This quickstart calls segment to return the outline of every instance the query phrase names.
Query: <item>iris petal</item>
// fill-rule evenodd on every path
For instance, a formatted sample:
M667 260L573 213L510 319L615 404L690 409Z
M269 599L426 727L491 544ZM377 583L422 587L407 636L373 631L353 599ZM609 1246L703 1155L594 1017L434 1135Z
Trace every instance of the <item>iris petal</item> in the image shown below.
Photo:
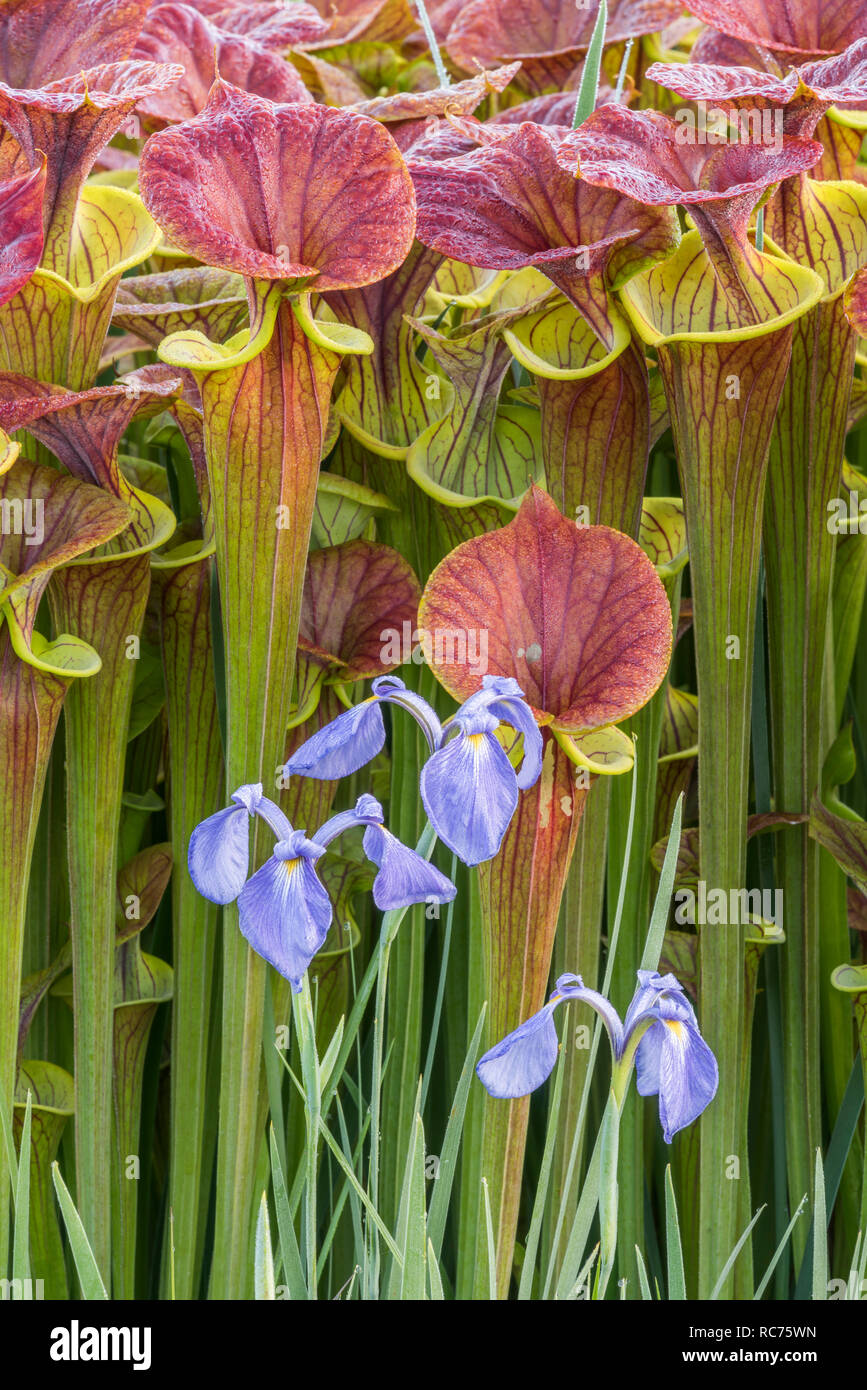
M376 906L382 911L431 900L440 903L450 902L456 895L457 889L453 883L433 865L405 845L388 831L379 826L371 826L365 831L363 846L366 856L381 869L373 883L373 895Z
M655 1021L642 1038L637 1049L635 1066L636 1076L636 1087L639 1094L645 1097L655 1095L659 1092L660 1060L661 1048L664 1038L664 1024Z
M497 852L518 802L518 790L515 772L500 744L491 734L469 735L462 733L431 756L422 769L420 784L422 802L438 836L469 867L491 859Z
M639 1018L653 1012L663 996L678 1000L679 1016L686 1017L698 1028L696 1017L680 983L671 972L661 976L657 971L638 970L638 986L628 1007L624 1021L624 1033L628 1039Z
M559 999L550 1002L486 1053L477 1064L476 1073L490 1095L499 1099L512 1099L527 1095L545 1082L557 1061L558 1041L552 1014Z
M250 879L238 900L241 931L253 949L290 982L294 991L300 992L302 978L311 961L324 943L332 916L331 902L309 859L303 857L287 860L273 856Z
M692 1007L683 995L667 992L659 998L655 1007L640 1016L646 1018L649 1013L656 1018L639 1043L636 1056L636 1083L639 1094L646 1096L658 1093L660 1118L666 1143L670 1143L674 1133L694 1122L714 1097L718 1083L718 1067L713 1053L700 1034Z
M338 780L357 771L373 759L381 750L385 742L385 731L379 699L372 697L344 712L297 748L283 767L284 776L299 775L324 780Z
M234 901L243 889L249 870L249 810L245 804L231 806L210 816L193 829L188 848L188 865L191 879L200 894L213 903L224 905Z
M665 1142L671 1143L673 1135L696 1120L716 1094L718 1083L718 1067L714 1055L697 1030L682 1020L665 1020L658 1025L663 1029L659 1063L659 1111Z
M542 765L542 738L541 731L528 705L522 699L510 698L490 705L489 710L501 721L510 725L523 735L523 755L521 765L517 775L517 785L523 791L533 786L541 773Z

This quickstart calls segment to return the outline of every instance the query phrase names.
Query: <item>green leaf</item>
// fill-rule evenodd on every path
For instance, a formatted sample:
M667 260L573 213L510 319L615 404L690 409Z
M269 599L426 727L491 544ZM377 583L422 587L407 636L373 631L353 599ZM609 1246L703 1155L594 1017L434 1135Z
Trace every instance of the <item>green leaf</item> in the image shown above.
M280 1257L291 1301L307 1301L308 1292L287 1194L285 1175L277 1145L273 1123L269 1128L269 1147L271 1163L271 1172L278 1232Z
M483 1177L481 1181L482 1185L485 1220L487 1256L489 1280L489 1301L497 1301L496 1272L496 1254L489 1191L487 1180Z
M150 726L165 705L165 690L160 649L142 640L139 659L136 663L135 680L127 739L129 743Z
M267 1197L267 1193L263 1191L260 1204L256 1227L254 1265L254 1296L257 1301L272 1301L276 1299L274 1268Z
M804 1209L807 1199L807 1194L804 1194L779 1243L764 1275L753 1296L753 1301L760 1300L787 1245L793 1229Z
M652 1301L652 1296L649 1284L645 1263L639 1247L636 1245L635 1250L639 1281L640 1288L643 1301Z
M398 1264L402 1263L402 1254L386 1227L367 1194L361 1186L336 1141L324 1123L320 1118L319 1128L328 1145L357 1195L361 1200L383 1240Z
M443 1142L438 1173L428 1219L428 1236L435 1254L439 1257L450 1199L470 1088L478 1055L487 1006L486 1002L482 1008L464 1063L455 1093Z
M607 7L606 0L600 0L598 14L586 56L573 121L573 129L577 129L595 109L607 20Z
M87 1300L108 1300L109 1296L79 1214L60 1173L59 1164L55 1161L52 1165L52 1178L79 1280L83 1298Z
M677 802L670 831L640 968L656 971L661 954L674 884L679 850L683 807L683 792Z
M813 1255L812 1266L812 1300L827 1300L828 1269L827 1222L825 1183L821 1150L817 1148L814 1187Z
M683 1301L687 1297L679 1221L670 1163L665 1170L666 1254L667 1252L668 1297L669 1301Z
M430 1292L430 1300L435 1301L444 1301L444 1292L438 1262L430 1241L428 1241L428 1277Z
M390 1296L403 1300L424 1301L426 1291L426 1255L425 1152L424 1129L420 1115L416 1114L407 1156L397 1224L397 1238L403 1252L403 1262L399 1272L395 1269L392 1276Z
M32 1091L28 1089L21 1137L15 1201L15 1220L13 1240L12 1274L13 1280L29 1280L31 1276L30 1261L30 1161L32 1110Z
M757 1211L740 1237L726 1261L709 1297L711 1301L718 1298L738 1255L748 1239L761 1214L765 1209L764 1205Z

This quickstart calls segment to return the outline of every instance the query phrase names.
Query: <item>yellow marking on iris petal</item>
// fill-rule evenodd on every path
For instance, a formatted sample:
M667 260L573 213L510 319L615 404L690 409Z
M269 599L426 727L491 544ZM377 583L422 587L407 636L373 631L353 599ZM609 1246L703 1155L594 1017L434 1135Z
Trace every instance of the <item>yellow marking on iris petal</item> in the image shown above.
M663 1020L668 1028L675 1034L679 1042L683 1042L685 1033L684 1026L679 1020Z
M284 861L284 867L288 877L291 877L292 875L300 865L301 859L298 857Z

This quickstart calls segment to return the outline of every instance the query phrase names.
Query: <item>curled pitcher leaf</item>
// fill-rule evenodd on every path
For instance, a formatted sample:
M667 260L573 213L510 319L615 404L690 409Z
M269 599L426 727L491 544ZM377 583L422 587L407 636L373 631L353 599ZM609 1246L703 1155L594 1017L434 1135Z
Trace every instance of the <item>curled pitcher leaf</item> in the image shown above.
M809 834L830 853L863 894L867 895L867 823L850 811L846 814L838 813L849 809L838 805L837 812L831 810L816 796L813 800L810 810Z
M212 265L256 279L285 282L298 288L314 283L318 291L367 285L396 269L408 251L414 228L414 201L410 178L390 137L375 121L318 106L276 105L217 80L202 115L150 138L142 155L140 178L145 204L178 248ZM339 197L353 178L364 182L366 194L358 200Z
M227 32L244 36L262 46L282 53L289 48L302 48L321 39L328 33L330 25L311 5L298 0L288 5L279 0L187 0L188 5Z
M68 637L59 637L51 644L35 627L40 600L54 571L112 539L128 526L132 514L121 498L113 498L92 485L21 460L0 479L0 492L4 501L4 515L21 518L18 531L2 532L0 601L14 649L21 659L59 675L67 669L74 675L83 661L82 672L98 670L98 658L85 644Z
M191 266L150 275L125 277L118 288L111 322L156 348L166 336L179 332L201 332L214 341L223 342L248 324L248 307L243 279L239 275L205 266Z
M609 322L607 294L646 266L671 252L680 240L676 217L668 210L643 206L632 198L599 191L583 180L573 180L557 160L561 132L527 123L512 131L502 127L503 138L463 156L437 163L413 159L410 164L418 200L418 238L453 259L500 270L533 266L547 275L575 305L609 347L614 333Z
M129 507L129 524L117 550L131 556L154 548L170 538L176 522L165 504L129 482L120 468L118 456L121 438L136 414L160 411L181 391L178 378L164 375L165 369L146 368L114 385L77 393L11 373L0 373L0 423L5 430L27 429L54 454L73 475L104 489Z
M80 72L96 63L116 63L130 56L151 0L7 0L0 10L0 80L16 88L36 88L68 75Z
M865 15L862 0L841 0L841 4L828 0L816 0L809 4L789 4L782 0L690 0L689 11L711 28L749 44L781 52L786 56L818 57L840 52L864 34Z
M124 271L140 263L158 247L160 232L136 195L118 187L86 185L80 193L69 233L58 237L28 281L0 310L0 366L77 391L92 385L98 375L105 337L109 327L115 292Z
M859 271L853 278L846 291L844 302L846 316L858 335L863 337L867 336L867 268Z
M179 65L152 63L125 62L88 68L74 76L59 79L38 89L13 89L0 82L0 119L5 133L0 143L0 166L11 172L20 172L21 166L35 166L41 152L46 160L46 179L43 203L46 266L62 272L61 261L71 236L80 191L98 156L144 97L176 83L184 71Z
M513 359L509 342L503 331L506 322L522 315L521 307L464 323L447 336L418 320L408 320L426 343L434 362L447 376L451 389L444 391L436 420L416 438L407 455L406 464L410 477L439 504L436 514L446 537L462 539L507 519L516 508L529 478L540 479L539 414L533 407L501 398L501 386Z
M655 63L648 70L647 76L676 92L687 101L711 101L724 108L753 107L770 108L781 128L772 128L773 133L813 137L817 124L832 106L863 105L867 102L867 39L858 39L842 53L820 61L805 63L779 74L738 65L733 67L708 63L671 64ZM769 132L768 122L758 122L763 139L767 140ZM747 119L746 127L757 124Z
M309 556L302 603L299 646L309 661L322 665L341 681L354 681L380 675L399 664L407 647L406 628L415 633L420 588L414 572L400 554L389 547L364 540L357 540L313 552Z
M653 204L686 206L696 224L724 292L747 321L758 321L760 309L765 317L776 316L779 308L763 283L759 259L746 237L752 211L772 185L812 167L823 154L818 142L785 135L776 146L751 141L714 145L683 142L681 128L669 117L654 111L634 112L614 103L597 109L582 126L563 141L558 154L561 164L591 183L618 190L635 199Z
M313 100L296 70L275 51L263 46L253 37L226 31L187 4L166 3L155 6L149 13L135 50L136 59L179 65L182 70L181 78L170 87L146 96L139 104L140 111L153 121L174 122L188 119L203 110L217 73L234 86L280 102L303 102Z
M409 0L313 0L314 8L330 23L326 34L318 41L305 44L305 48L329 49L337 45L347 45L361 42L386 45L400 42L416 30L418 21L416 13Z
M45 163L43 159L35 169L0 182L0 300L0 304L7 302L22 288L39 264L42 254L44 237L42 212L46 175Z
M565 519L548 496L533 486L514 520L502 529L463 543L438 566L425 588L419 610L419 622L430 631L486 630L489 673L517 680L539 722L565 734L580 734L623 720L643 706L664 678L671 650L671 619L667 597L650 561L633 540L605 526L576 526ZM481 687L481 679L466 666L438 661L435 649L431 663L438 678L457 699L466 700Z
M473 77L449 86L426 90L402 92L372 98L355 104L348 108L359 114L367 115L388 125L390 132L403 151L418 138L423 123L427 129L431 118L471 114L490 94L503 92L519 70L520 64L515 63L479 73Z
M552 5L542 0L472 0L459 9L446 40L446 51L459 68L473 73L478 66L517 60L523 64L519 83L535 93L565 86L589 46L597 16L596 6ZM611 44L657 31L679 15L682 7L674 0L610 0L605 42Z
M387 674L409 658L417 632L417 614L420 588L414 572L397 550L356 537L312 552L308 558L300 621L295 706L285 746L285 761L289 764L295 751L338 716L343 708L337 690L365 678ZM281 775L281 806L293 824L321 823L329 815L339 781L308 777ZM352 509L349 505L334 515L332 525L351 526Z

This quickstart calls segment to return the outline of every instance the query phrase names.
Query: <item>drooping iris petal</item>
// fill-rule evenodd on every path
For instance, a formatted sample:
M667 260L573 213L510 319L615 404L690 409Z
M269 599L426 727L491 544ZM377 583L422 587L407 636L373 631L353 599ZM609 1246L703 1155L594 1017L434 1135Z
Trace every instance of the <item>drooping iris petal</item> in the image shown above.
M240 788L232 796L234 805L212 815L196 827L191 835L188 852L188 864L190 875L198 891L211 902L224 905L235 900L245 885L249 868L249 820L262 798L261 783Z
M440 838L466 864L471 867L490 859L497 853L518 801L517 777L504 751L491 732L467 733L463 731L430 757L422 769L420 781L421 798L430 821Z
M311 861L324 853L324 849L307 841L301 832L294 832L289 840L276 843L273 857L249 879L238 900L240 929L252 948L290 982L294 991L300 992L302 978L314 956L323 946L332 917L332 906L327 892L318 879Z
M323 847L328 845L346 831L357 828L362 825L381 825L384 818L381 804L370 794L364 793L357 801L353 809L339 812L326 821L311 837L314 843Z
M612 1045L621 1032L620 1020L612 1006L594 990L586 989L580 976L568 972L559 977L546 1005L486 1053L476 1066L476 1072L485 1087L494 1098L511 1099L526 1095L540 1086L550 1074L556 1061L558 1045L552 1014L558 1004L573 999L583 999L599 1011L611 1032L613 1025Z
M451 901L456 895L457 890L454 884L433 865L404 844L382 826L369 826L362 841L365 854L380 870L372 887L374 902L381 911L429 901L444 903Z
M372 689L378 697L406 709L415 719L425 733L429 746L433 750L439 747L442 740L442 726L436 713L430 705L423 697L408 689L398 677L390 675L377 678L372 684Z
M622 1054L624 1046L624 1028L616 1009L604 995L593 989L584 986L581 977L576 975L564 975L559 977L554 992L587 1004L600 1016L608 1034L613 1056L617 1060Z
M385 742L385 729L378 700L373 696L340 715L328 725L315 734L293 753L283 769L284 776L298 775L328 780L337 780L359 770L380 752Z
M499 1099L514 1099L528 1094L539 1087L548 1078L556 1062L558 1050L558 1039L552 1015L558 1001L549 1003L486 1053L477 1064L476 1073L490 1095Z
M696 1120L716 1094L719 1078L716 1059L693 1022L694 1014L686 1001L666 995L659 1002L659 1020L651 1025L638 1047L636 1062L636 1084L640 1095L659 1094L659 1111L665 1142L670 1144L674 1134Z
M261 794L250 809L267 823L278 840L286 840L293 832L293 828L282 809L274 802ZM241 791L247 791L249 788L242 788ZM261 793L261 785L257 788ZM240 793L235 793L236 798Z

